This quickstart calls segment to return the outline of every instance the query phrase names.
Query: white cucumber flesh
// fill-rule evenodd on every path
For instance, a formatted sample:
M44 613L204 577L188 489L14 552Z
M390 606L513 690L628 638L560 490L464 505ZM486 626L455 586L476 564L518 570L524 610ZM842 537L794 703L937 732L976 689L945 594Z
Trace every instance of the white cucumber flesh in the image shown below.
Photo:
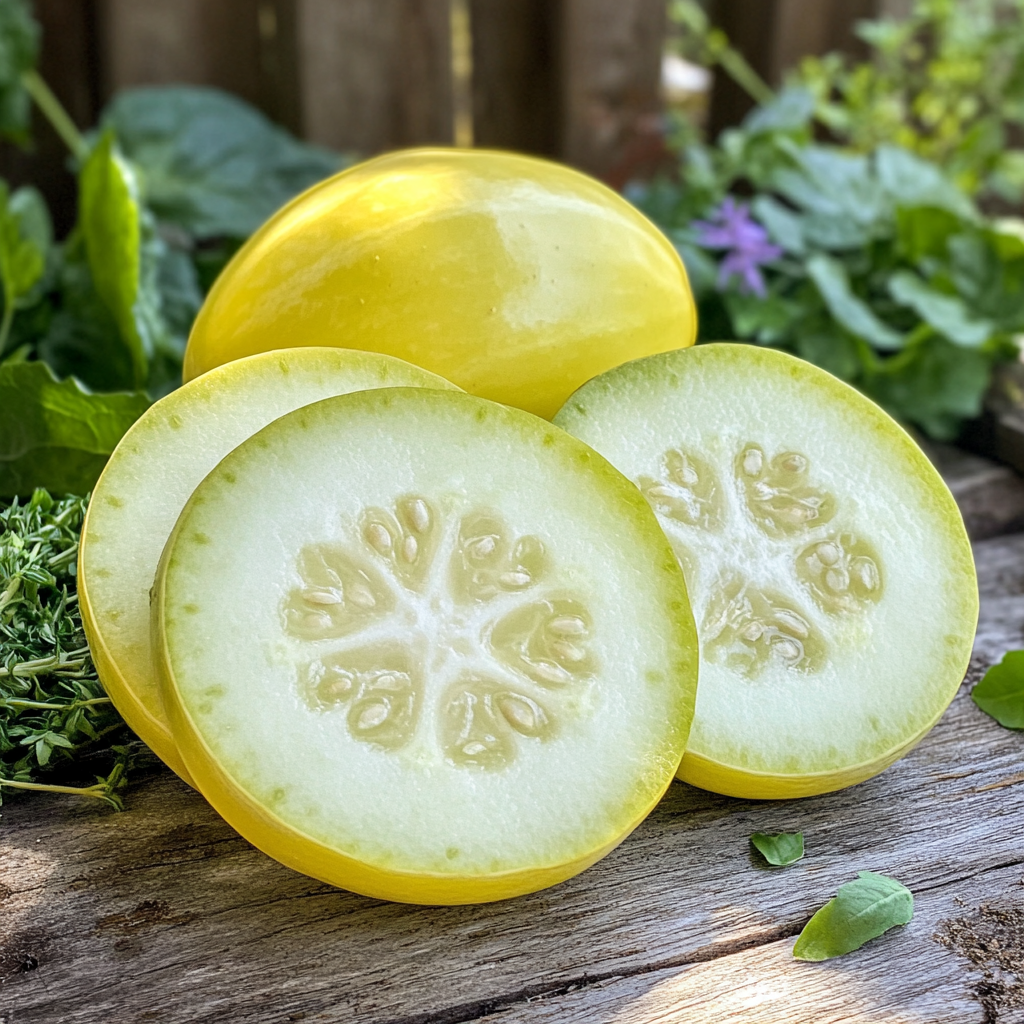
M824 371L778 351L737 344L713 344L634 361L596 378L575 393L554 421L595 448L633 481L654 508L686 574L702 652L696 716L679 778L725 794L758 798L797 796L833 790L871 777L905 753L929 730L955 695L969 661L979 605L971 550L958 509L941 478L909 435L874 403Z
M187 768L211 803L251 842L295 869L370 896L421 903L462 903L509 897L551 885L585 868L621 841L653 807L673 777L684 749L696 687L696 638L682 575L653 513L633 486L587 446L532 415L459 393L395 388L330 399L284 416L240 445L196 488L165 550L155 592L154 619L166 702Z

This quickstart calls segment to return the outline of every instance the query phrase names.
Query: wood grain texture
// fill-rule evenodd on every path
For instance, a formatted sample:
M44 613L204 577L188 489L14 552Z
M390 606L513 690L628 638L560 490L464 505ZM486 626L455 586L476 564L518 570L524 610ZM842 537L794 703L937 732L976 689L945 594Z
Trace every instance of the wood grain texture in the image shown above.
M660 146L661 56L664 41L666 8L663 0L562 0L560 65L562 82L561 102L562 138L558 153L563 160L600 177L617 177L618 165L637 165L642 150Z
M312 141L337 149L371 155L387 148L434 143L451 144L453 128L449 0L296 0L304 135Z
M983 613L974 665L949 712L915 752L877 778L841 793L784 803L733 800L675 783L658 809L622 847L586 873L545 893L480 907L429 908L386 904L332 889L279 866L242 841L195 793L164 771L130 790L122 816L64 798L22 799L5 807L0 832L0 1020L5 1024L89 1024L112 1021L271 1023L303 1020L384 1024L444 1024L490 1017L498 1021L755 1021L759 1024L946 1021L982 1024L986 1014L974 993L979 978L971 963L934 942L930 934L965 900L965 915L984 899L1018 904L1024 864L1022 738L982 714L969 699L969 685L1009 646L1020 643L1024 611L1024 535L978 543ZM796 964L787 958L793 936L838 887L863 868L892 874L917 893L919 911L914 924L833 965ZM808 857L788 869L767 869L750 849L749 834L756 831L803 830Z

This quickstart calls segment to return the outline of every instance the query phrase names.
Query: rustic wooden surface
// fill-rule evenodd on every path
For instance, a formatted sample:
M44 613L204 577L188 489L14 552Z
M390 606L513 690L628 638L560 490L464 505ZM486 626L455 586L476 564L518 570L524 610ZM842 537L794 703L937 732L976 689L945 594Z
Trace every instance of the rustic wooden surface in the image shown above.
M167 772L155 771L129 791L124 815L71 799L43 797L9 803L0 822L0 1024L160 1022L444 1024L477 1020L506 1024L730 1024L979 1024L1024 1022L1024 736L1003 729L973 706L968 691L986 665L1024 642L1024 533L976 543L983 610L971 672L948 713L915 752L877 778L843 793L784 803L733 800L675 783L658 809L622 847L586 873L552 890L506 903L460 908L428 908L386 904L332 889L280 867L244 842L194 793ZM915 891L915 920L849 956L826 964L801 964L790 957L793 938L816 909L863 868L892 874ZM765 868L748 846L751 831L803 830L808 856L786 870ZM963 501L972 491L961 481L993 467L970 463L948 472ZM1005 524L1021 513L1007 498ZM989 479L988 511L999 505L993 490Z

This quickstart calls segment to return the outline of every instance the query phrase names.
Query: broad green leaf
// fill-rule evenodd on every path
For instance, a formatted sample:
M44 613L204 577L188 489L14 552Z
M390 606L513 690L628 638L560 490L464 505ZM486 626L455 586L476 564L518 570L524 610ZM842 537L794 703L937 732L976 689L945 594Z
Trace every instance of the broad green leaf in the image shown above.
M150 404L145 394L91 394L73 380L59 381L43 362L22 363L0 364L0 496L29 495L39 486L56 493L86 493L93 485L119 439Z
M999 664L990 667L982 679L973 689L971 695L975 703L1004 727L1017 730L1024 729L1024 651L1006 652Z
M751 835L750 840L753 845L762 855L768 864L775 866L787 866L801 859L804 855L804 847L803 834L798 832L773 834L761 833L755 833Z
M997 331L991 322L972 318L967 307L960 299L936 290L911 271L899 271L889 279L888 290L896 302L911 309L926 323L954 343L970 348L976 348L984 344Z
M834 319L846 330L882 351L894 351L901 348L905 341L903 336L880 320L866 303L853 293L845 267L840 261L824 254L816 254L807 261L807 271Z
M793 952L794 958L810 961L821 961L852 952L895 926L908 924L913 916L913 896L907 888L892 878L863 870L855 880L840 887L836 897L814 914L797 939Z
M0 290L3 296L3 316L0 322L0 355L6 350L15 312L42 277L45 269L47 248L46 225L40 217L35 192L9 195L6 184L0 181Z
M771 102L755 108L745 119L742 126L744 131L753 134L772 132L798 132L808 128L814 113L815 105L814 97L808 90L798 87L786 87Z
M134 386L139 389L145 385L148 366L148 352L152 350L152 338L148 336L150 325L140 303L141 253L141 214L133 173L116 149L112 132L106 131L87 158L80 177L80 224L93 284L97 293L112 315L131 359Z
M954 345L943 338L934 335L925 342L880 364L868 366L857 386L897 418L917 424L936 440L954 440L958 435L962 421L980 415L991 372L992 356L985 352Z
M23 144L28 141L30 117L30 99L22 80L22 75L34 68L39 50L39 28L32 16L30 4L22 0L0 0L0 136Z
M845 381L856 381L862 373L863 365L858 345L864 343L859 343L843 332L832 322L818 326L803 326L796 332L792 343L799 356L817 365Z
M732 291L722 296L732 321L735 337L753 339L762 344L774 344L785 336L796 319L800 317L802 310L797 304L772 295L763 298Z
M900 253L914 264L928 256L945 257L948 239L964 230L964 219L942 208L923 206L899 208L896 215L897 239Z
M802 227L803 222L801 216L781 203L770 195L759 195L752 201L752 211L755 217L767 230L772 240L787 252L796 255L803 255L806 250Z
M958 217L969 220L976 219L977 213L971 200L946 177L936 165L896 146L882 146L876 152L874 162L878 183L896 207L908 207L927 206L944 209Z
M218 90L191 86L134 88L120 93L103 113L102 124L115 130L120 147L139 170L145 201L160 220L178 225L198 238L246 237L285 202L304 189L341 169L350 160L297 140L242 101Z

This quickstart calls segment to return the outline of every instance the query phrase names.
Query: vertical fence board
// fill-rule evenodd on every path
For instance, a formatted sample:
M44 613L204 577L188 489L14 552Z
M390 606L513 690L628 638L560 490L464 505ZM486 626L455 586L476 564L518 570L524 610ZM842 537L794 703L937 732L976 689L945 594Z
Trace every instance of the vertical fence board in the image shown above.
M448 0L297 0L297 40L302 57L299 75L304 132L309 139L334 148L368 154L396 146L452 142L451 56Z
M476 145L513 149L536 154L555 155L559 152L561 115L559 80L559 4L551 0L472 0L470 10L473 41L473 93L474 139Z
M648 150L660 148L661 56L664 43L666 8L664 0L563 0L562 29L562 133L561 156L568 162L605 178L621 176L623 167L636 165Z
M837 50L860 56L866 51L854 32L855 21L877 16L887 2L891 5L895 0L715 0L710 7L711 18L728 36L732 44L770 85L779 86L786 71L798 63L802 56ZM754 104L752 99L721 70L716 69L709 118L709 129L713 135L724 128L738 123Z

